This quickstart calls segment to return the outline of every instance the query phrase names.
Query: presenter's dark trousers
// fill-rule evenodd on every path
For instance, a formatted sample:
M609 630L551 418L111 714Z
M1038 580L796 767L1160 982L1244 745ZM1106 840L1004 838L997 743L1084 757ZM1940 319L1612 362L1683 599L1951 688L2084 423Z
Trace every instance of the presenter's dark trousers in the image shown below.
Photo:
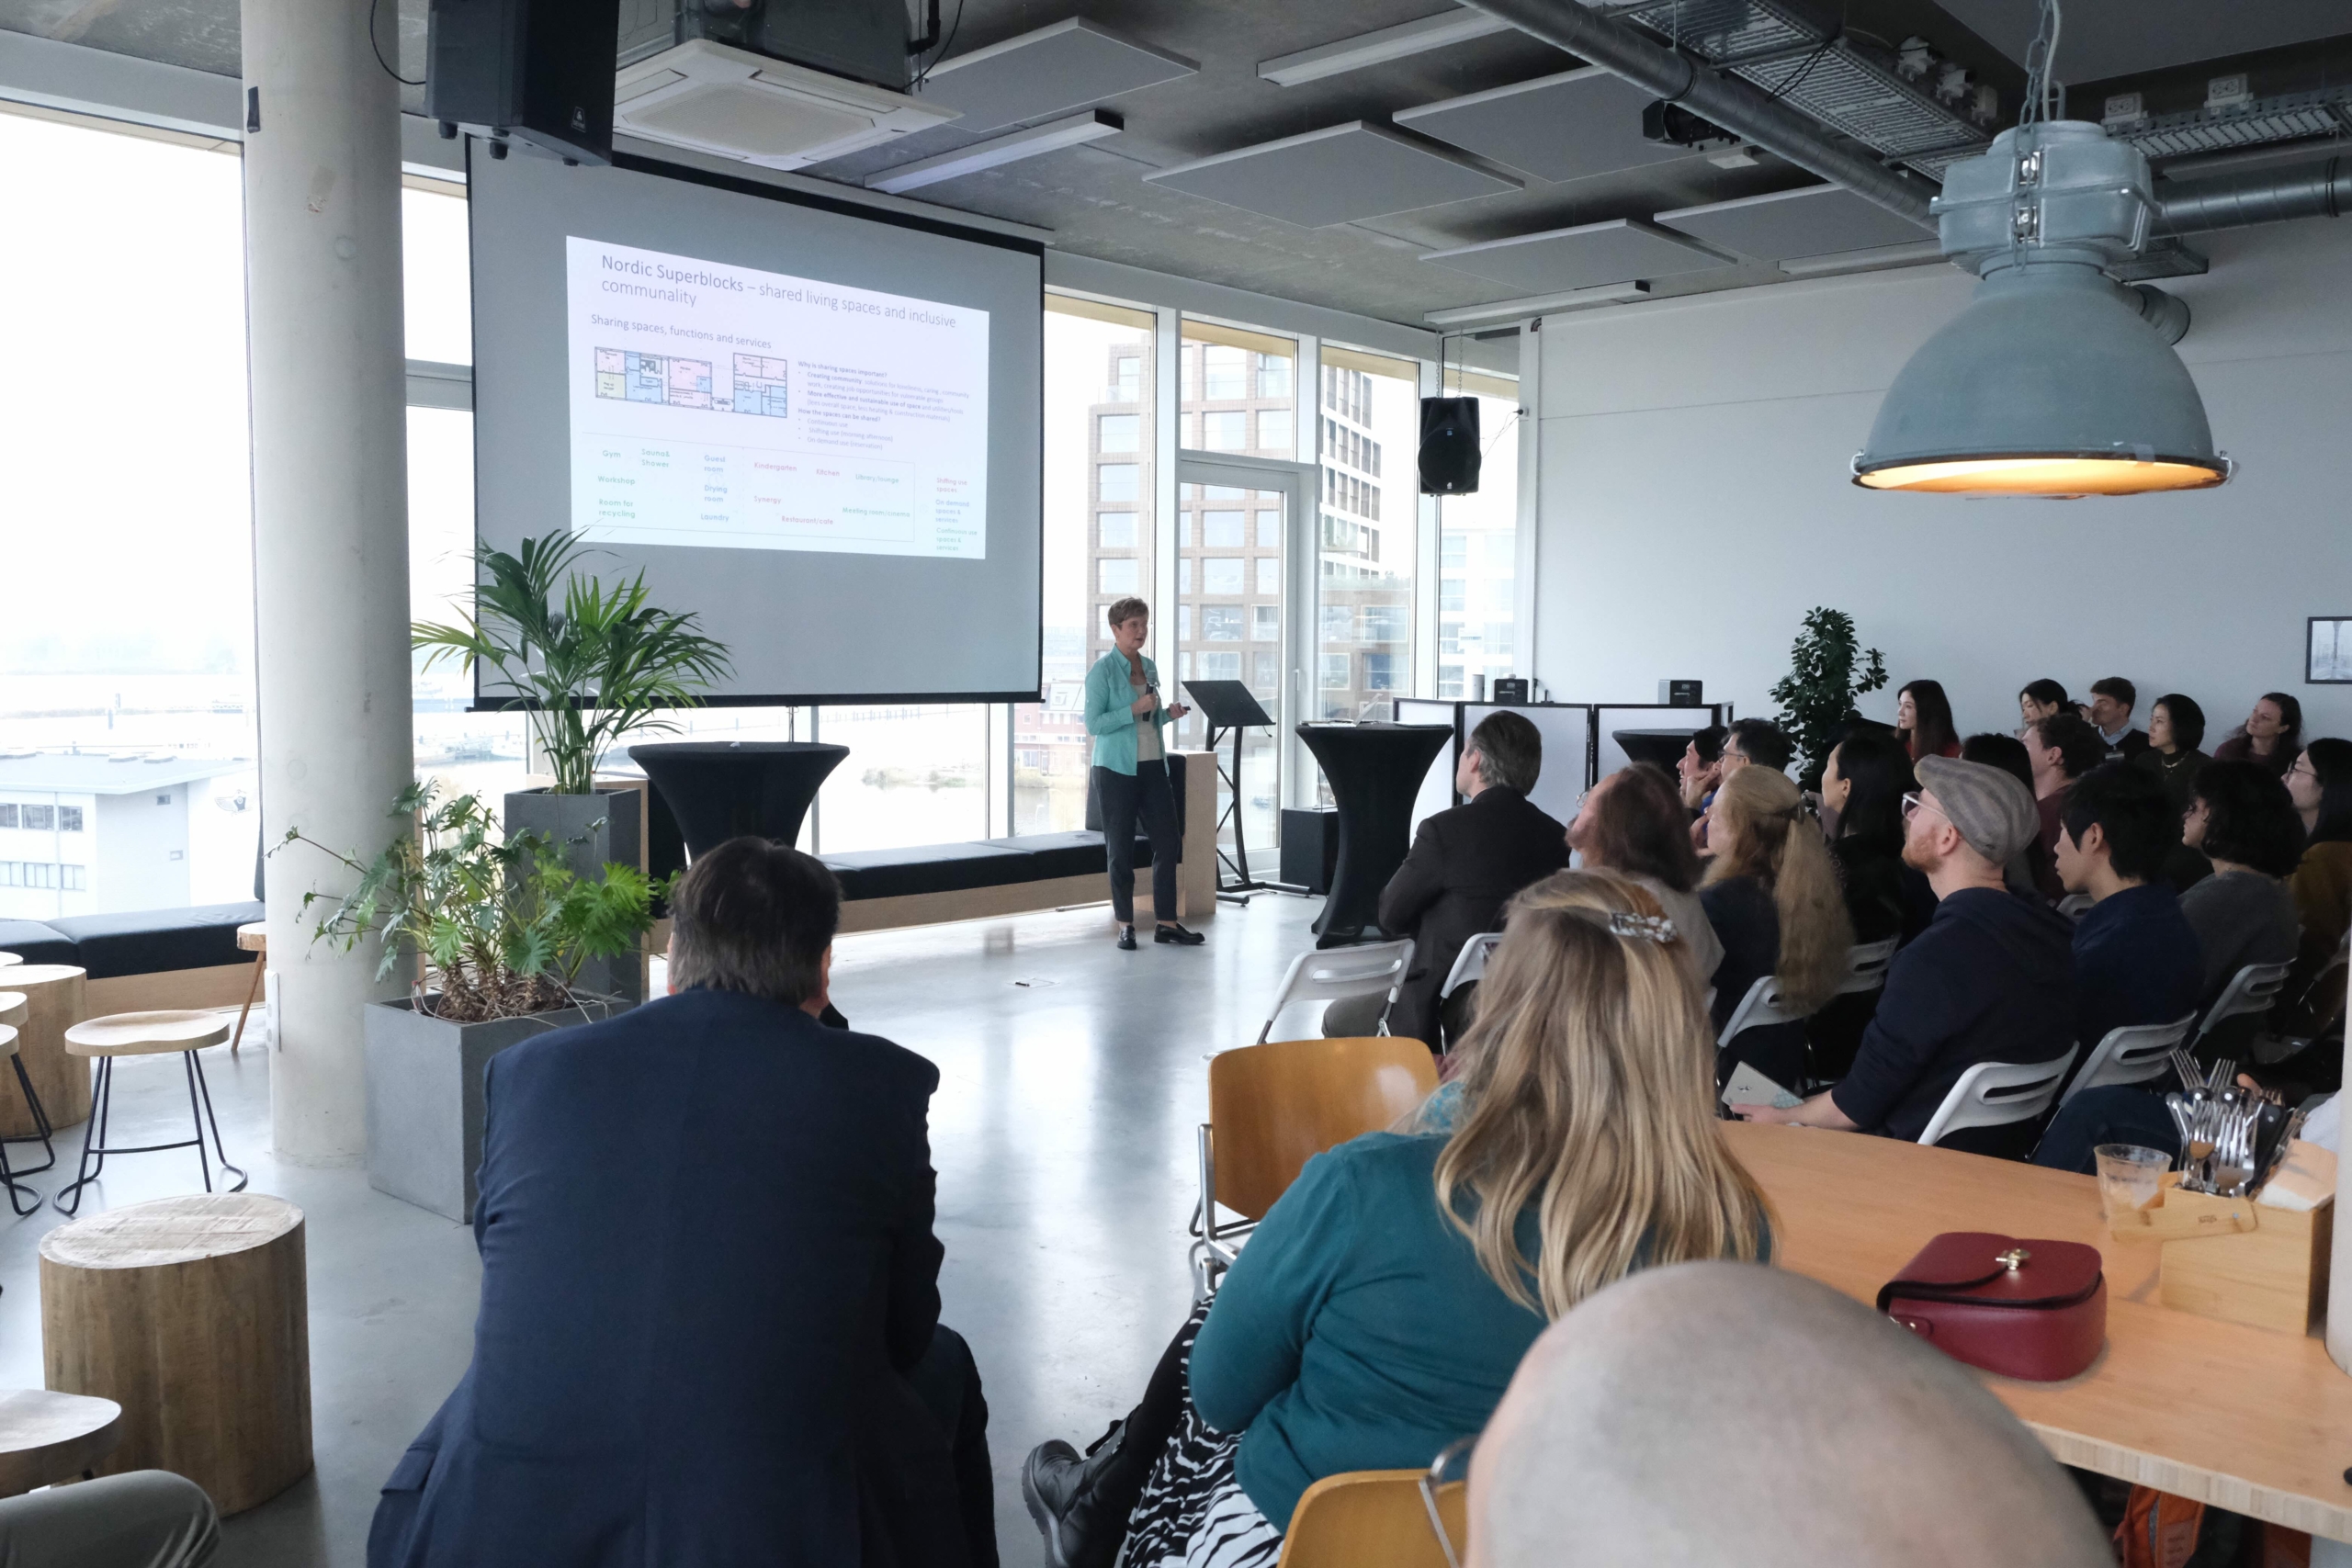
M1164 759L1139 762L1135 775L1129 775L1098 766L1092 769L1105 837L1110 892L1115 918L1120 924L1133 924L1134 854L1138 816L1150 844L1155 922L1172 923L1177 919L1177 875L1180 839L1168 769Z

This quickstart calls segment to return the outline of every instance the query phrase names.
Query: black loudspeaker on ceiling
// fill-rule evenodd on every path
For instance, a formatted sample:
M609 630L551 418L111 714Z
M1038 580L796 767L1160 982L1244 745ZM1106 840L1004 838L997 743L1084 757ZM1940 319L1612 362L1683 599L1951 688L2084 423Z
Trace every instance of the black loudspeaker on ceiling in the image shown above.
M1422 398L1419 457L1420 492L1432 495L1467 494L1477 491L1482 463L1478 400L1470 397Z
M524 141L572 162L610 163L619 0L431 0L428 15L426 116L441 122L446 136L460 128L492 137L493 156L503 156L506 140Z

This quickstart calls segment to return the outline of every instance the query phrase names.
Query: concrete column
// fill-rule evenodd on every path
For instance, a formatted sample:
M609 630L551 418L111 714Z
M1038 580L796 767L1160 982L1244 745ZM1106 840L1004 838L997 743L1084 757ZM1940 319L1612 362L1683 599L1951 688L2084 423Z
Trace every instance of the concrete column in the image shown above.
M290 827L366 861L388 841L390 805L412 776L398 89L370 51L368 0L243 0L243 49L249 125L243 152L263 840L274 846ZM277 976L278 1032L272 1062L273 1144L280 1157L305 1164L353 1164L365 1153L360 1007L401 990L373 980L379 953L313 944L300 911L304 892L343 893L350 877L315 851L296 844L270 857L266 876L270 964Z

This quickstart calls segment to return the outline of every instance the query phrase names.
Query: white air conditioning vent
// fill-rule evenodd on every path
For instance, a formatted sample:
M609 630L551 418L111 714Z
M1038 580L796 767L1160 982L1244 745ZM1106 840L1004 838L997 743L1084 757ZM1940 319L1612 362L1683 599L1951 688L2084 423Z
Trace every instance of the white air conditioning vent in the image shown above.
M906 96L698 39L622 69L616 81L615 132L775 168L794 170L957 118L960 113Z

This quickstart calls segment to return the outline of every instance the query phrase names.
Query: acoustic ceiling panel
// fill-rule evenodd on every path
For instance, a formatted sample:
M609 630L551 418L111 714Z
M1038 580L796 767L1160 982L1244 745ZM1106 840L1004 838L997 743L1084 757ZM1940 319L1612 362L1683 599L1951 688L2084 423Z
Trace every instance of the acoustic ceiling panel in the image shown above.
M1642 135L1643 108L1656 96L1600 67L1589 67L1400 111L1392 117L1399 124L1545 181L1561 182L1695 156L1690 149L1647 141Z
M1775 262L1798 260L1890 246L1915 244L1934 239L1935 231L1903 219L1837 185L1826 185L1657 213L1655 221L1724 250Z
M1147 174L1147 181L1308 227L1322 227L1521 189L1521 181L1477 165L1456 153L1363 121L1354 121L1320 130L1245 148Z
M919 92L923 101L961 111L955 129L974 135L1092 104L1198 73L1198 62L1153 47L1082 18L1071 18L952 59L933 67Z
M1730 262L1691 241L1635 220L1616 220L1426 254L1421 258L1541 294L1653 278L1728 265Z
M2219 4L2212 0L2066 0L2056 64L2060 77L2070 83L2089 83L2352 33L2352 6L2340 0L2262 0L2258 3ZM2038 0L1939 0L1945 11L2019 64L2036 30Z

